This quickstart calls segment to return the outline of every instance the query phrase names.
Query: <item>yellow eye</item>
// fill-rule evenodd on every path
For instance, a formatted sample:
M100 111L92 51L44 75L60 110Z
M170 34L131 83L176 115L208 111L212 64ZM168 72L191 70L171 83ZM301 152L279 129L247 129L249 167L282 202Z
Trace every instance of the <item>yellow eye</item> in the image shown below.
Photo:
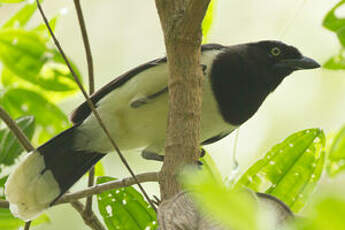
M280 55L281 51L278 47L275 47L271 49L271 54L274 56L276 56Z

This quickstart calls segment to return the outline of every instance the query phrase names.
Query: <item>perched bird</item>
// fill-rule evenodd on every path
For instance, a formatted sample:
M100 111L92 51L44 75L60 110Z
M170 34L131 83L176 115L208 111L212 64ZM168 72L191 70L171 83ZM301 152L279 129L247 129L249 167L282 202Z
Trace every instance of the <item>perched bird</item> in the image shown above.
M267 96L281 83L283 79L296 70L317 68L321 66L312 59L304 56L294 47L278 41L259 41L259 42L228 46L213 44L203 45L201 49L201 65L204 75L201 118L200 145L212 144L226 136L254 115ZM112 146L85 101L73 113L71 119L73 126L50 140L26 156L9 177L4 190L11 210L14 215L24 220L29 220L35 217L50 206L74 184L89 169L107 153L113 150ZM142 149L142 155L145 159L162 160L166 135L168 107L168 67L166 58L160 58L139 66L123 74L93 94L91 98L104 122L120 149L124 151Z

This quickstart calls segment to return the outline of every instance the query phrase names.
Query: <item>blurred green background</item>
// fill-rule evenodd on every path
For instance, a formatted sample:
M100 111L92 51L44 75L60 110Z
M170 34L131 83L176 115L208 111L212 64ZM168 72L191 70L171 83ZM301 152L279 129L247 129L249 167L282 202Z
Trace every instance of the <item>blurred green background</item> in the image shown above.
M287 78L268 98L253 118L241 127L237 153L240 166L240 173L244 171L254 162L274 145L292 133L302 129L318 127L329 133L338 130L345 122L345 73L341 71L332 71L320 69L312 71L299 71ZM339 51L340 45L334 33L329 32L321 26L323 16L339 1L333 0L316 0L312 1L302 0L218 0L213 26L208 37L209 42L221 43L227 45L267 39L281 40L299 48L302 53L323 63ZM122 1L104 0L100 1L82 1L83 8L94 58L96 82L97 89L122 73L144 62L164 55L164 44L158 16L153 1L134 0ZM51 17L59 13L63 14L57 25L56 33L65 51L78 66L83 76L87 76L87 71L82 42L72 0L51 1L47 0L43 4L47 14ZM66 229L89 229L83 223L79 215L68 205L61 205L48 210L52 223L33 228L49 230ZM224 177L230 176L232 168L233 134L218 143L205 147L212 155ZM132 152L125 155L136 173L159 170L161 164L141 159L139 152ZM129 175L115 154L109 154L103 161L107 175L119 178ZM324 190L344 192L345 176L340 174L335 180L322 180L319 189ZM70 114L75 107L83 101L82 94L61 102L60 106L66 114ZM21 5L8 4L0 6L0 22L6 21ZM158 186L153 183L144 185L151 193L158 193ZM72 190L84 188L86 184L85 176ZM36 25L42 21L37 12L30 24ZM337 16L345 16L345 6L336 11Z

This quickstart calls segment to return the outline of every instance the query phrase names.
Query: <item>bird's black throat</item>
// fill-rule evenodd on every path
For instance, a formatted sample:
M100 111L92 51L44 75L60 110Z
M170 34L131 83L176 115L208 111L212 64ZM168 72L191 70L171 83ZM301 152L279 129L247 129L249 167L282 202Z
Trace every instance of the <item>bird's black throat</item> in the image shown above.
M222 53L220 53L214 61L211 71L211 83L215 97L217 101L219 109L222 115L224 120L232 125L241 125L251 117L253 116L270 92L274 90L280 83L284 77L274 76L266 76L270 74L273 74L269 68L260 61L259 57L254 56L243 52L235 48L226 50Z

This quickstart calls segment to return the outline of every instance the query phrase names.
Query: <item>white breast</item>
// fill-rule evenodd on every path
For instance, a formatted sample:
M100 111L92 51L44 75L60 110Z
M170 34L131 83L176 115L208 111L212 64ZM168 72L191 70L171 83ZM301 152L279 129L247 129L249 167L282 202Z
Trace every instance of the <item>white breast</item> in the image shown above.
M102 119L121 150L149 149L154 152L163 154L165 139L167 122L168 106L168 93L163 94L147 102L148 103L136 108L130 106L132 102L139 99L153 94L167 87L168 77L168 71L167 64L164 63L148 69L140 73L135 77L129 80L122 86L116 89L103 98L97 105L97 109ZM202 52L201 63L207 66L207 73L203 87L203 96L201 122L201 142L207 139L226 132L230 132L236 128L226 123L220 115L211 87L209 77L211 62L220 51L215 50ZM112 147L92 114L90 115L78 129L79 132L77 148L82 149L91 149L98 152L106 153L112 150Z

